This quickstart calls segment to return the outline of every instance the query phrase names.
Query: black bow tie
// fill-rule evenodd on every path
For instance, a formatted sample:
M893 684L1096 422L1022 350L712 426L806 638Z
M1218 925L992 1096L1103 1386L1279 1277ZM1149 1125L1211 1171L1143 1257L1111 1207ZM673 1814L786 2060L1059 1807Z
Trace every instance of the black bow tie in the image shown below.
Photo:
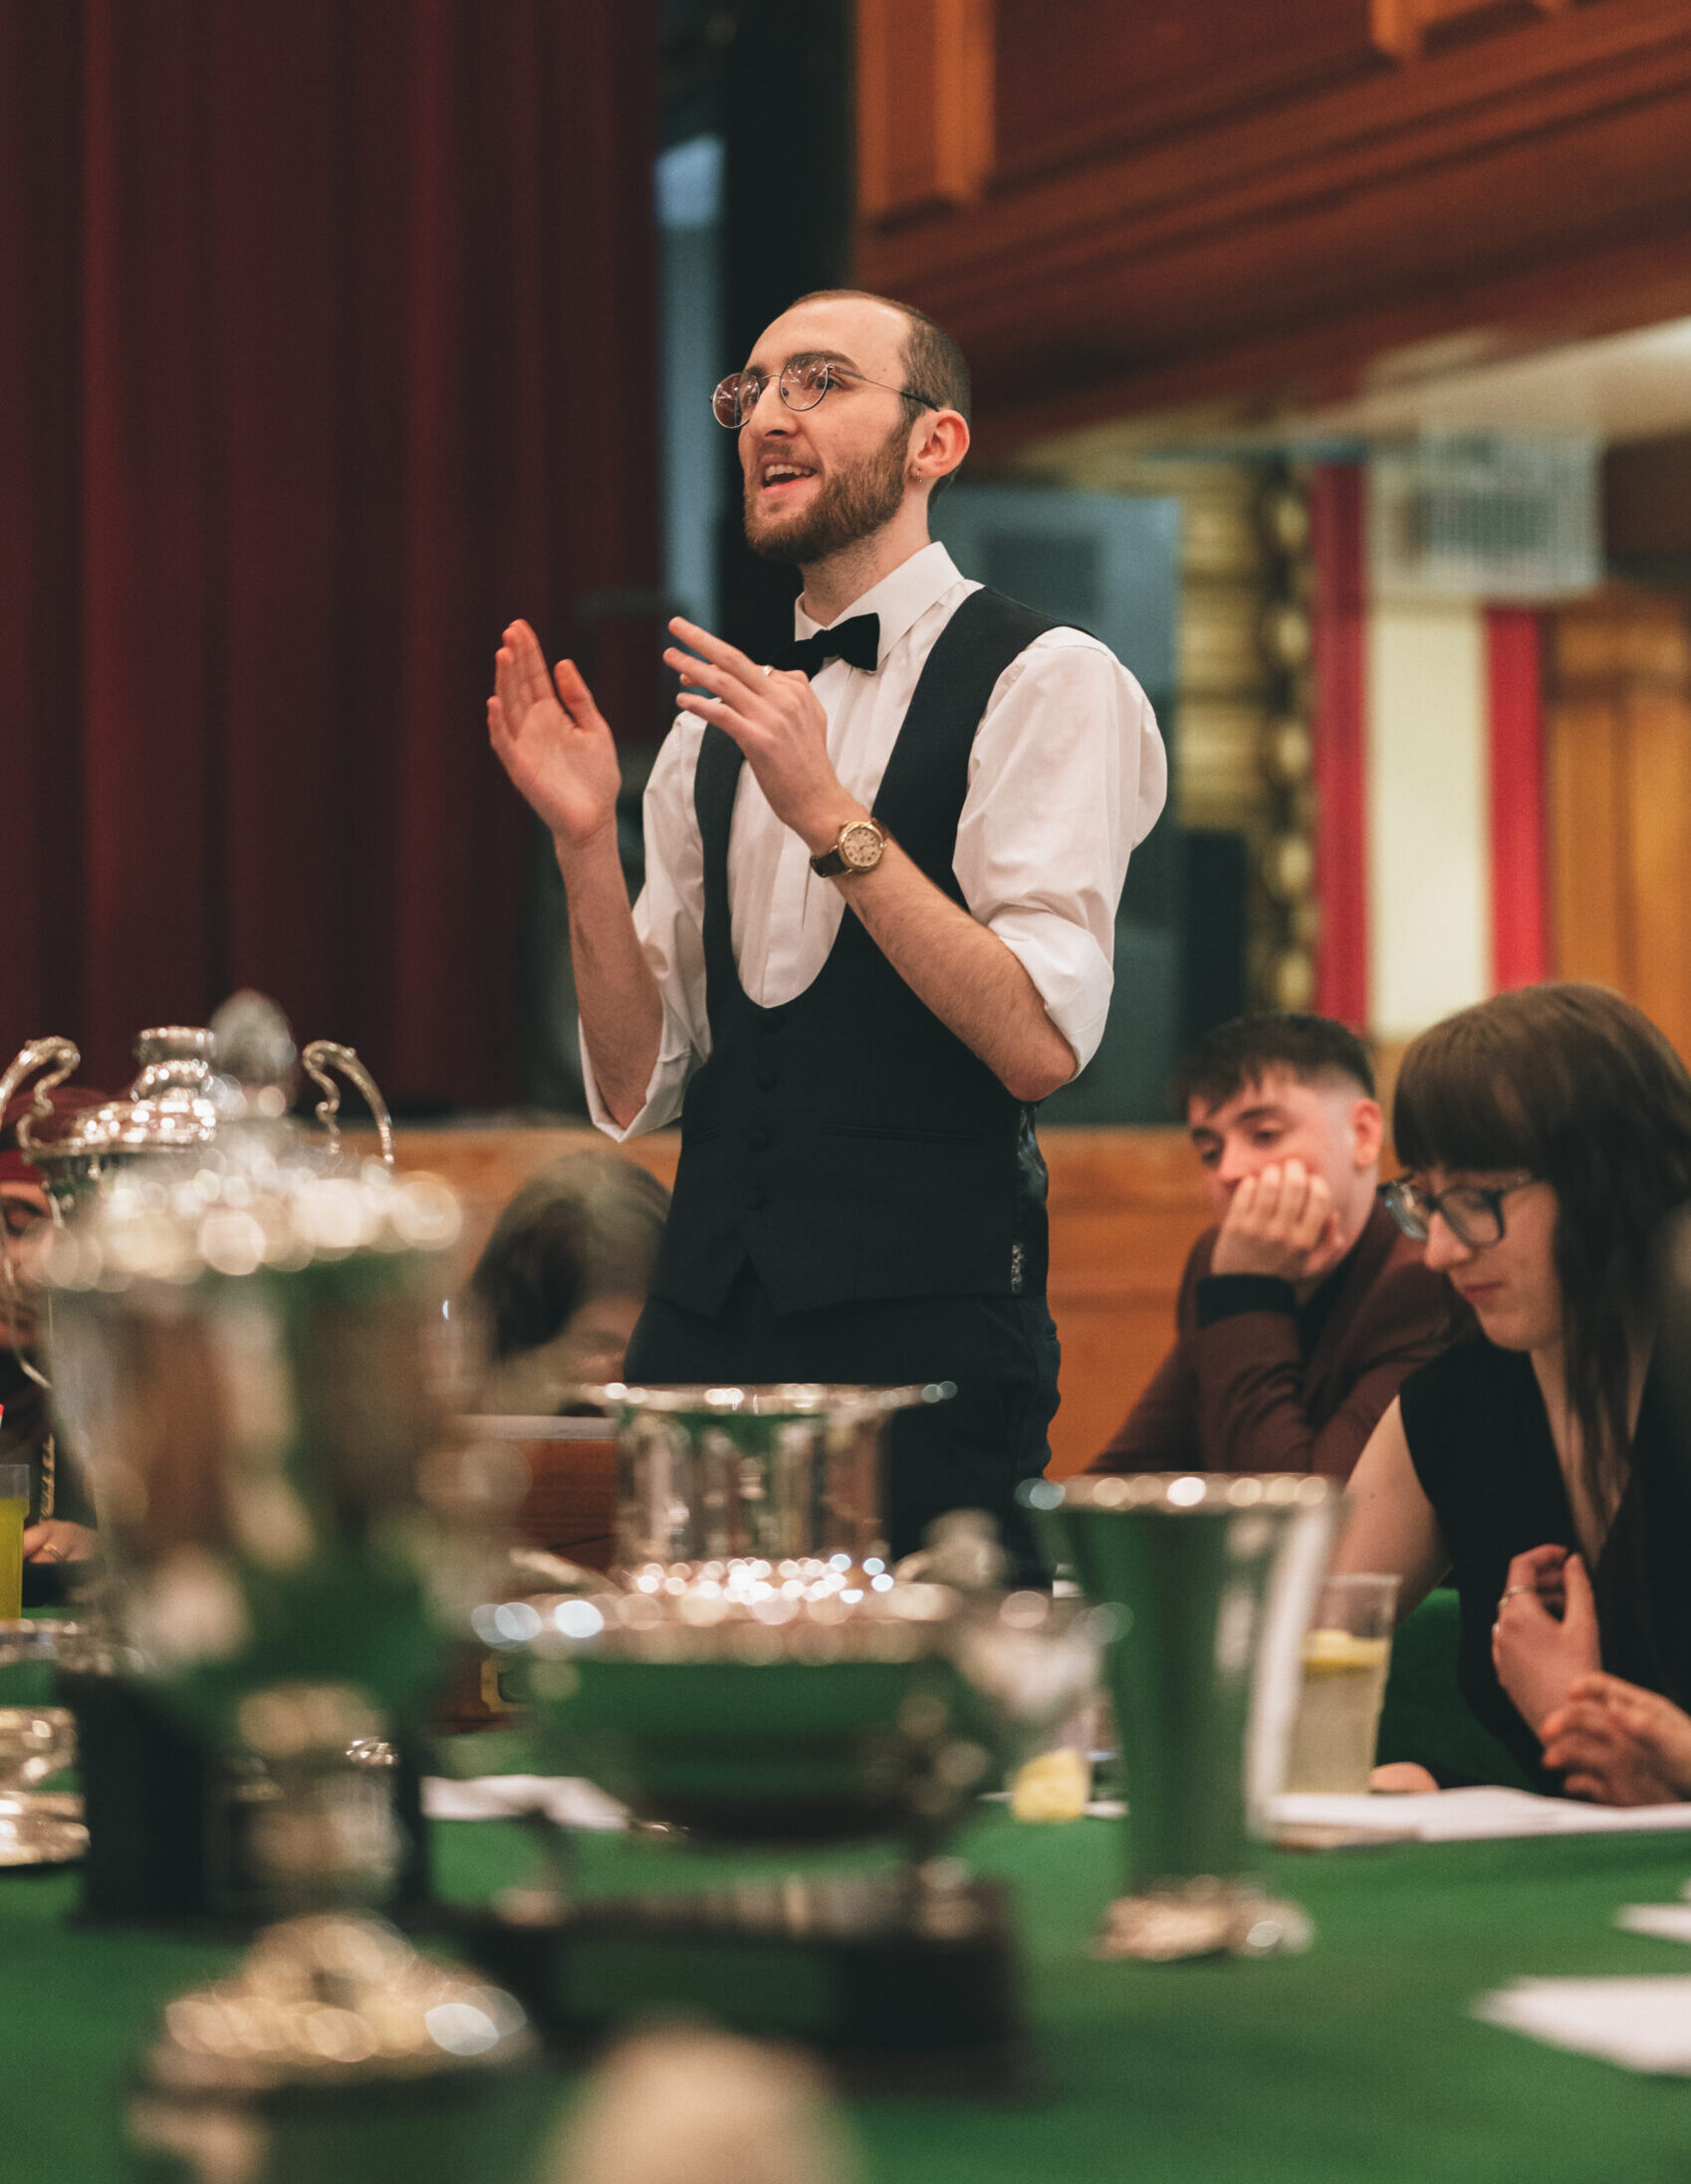
M778 655L773 664L784 670L798 669L811 676L819 672L828 659L837 658L867 672L875 672L878 663L879 621L876 614L857 615L805 639L795 640Z

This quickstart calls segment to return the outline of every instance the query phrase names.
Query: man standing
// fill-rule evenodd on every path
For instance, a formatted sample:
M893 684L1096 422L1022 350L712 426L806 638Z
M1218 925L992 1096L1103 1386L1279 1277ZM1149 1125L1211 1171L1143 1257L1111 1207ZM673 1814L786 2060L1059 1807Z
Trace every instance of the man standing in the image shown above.
M1346 1027L1319 1016L1288 1014L1240 1018L1206 1035L1178 1071L1172 1094L1184 1111L1219 1223L1199 1238L1187 1262L1177 1307L1177 1340L1093 1470L1315 1471L1345 1479L1406 1374L1440 1348L1448 1315L1445 1288L1376 1198L1383 1125L1367 1052Z
M570 661L549 681L535 635L520 621L506 631L488 721L495 752L553 835L567 895L590 1102L597 1123L617 1138L682 1117L682 1159L648 1304L627 1354L630 1378L955 1382L955 1399L894 1420L889 1516L894 1554L914 1547L932 1517L962 1504L1012 1520L1015 1485L1045 1467L1058 1349L1046 1306L1045 1182L1032 1108L1090 1059L1108 1010L1114 914L1130 850L1154 823L1166 793L1165 755L1144 693L1104 646L964 581L928 532L928 499L968 449L969 373L956 345L919 312L853 291L801 298L714 393L716 417L739 435L747 536L757 552L802 570L793 659L761 663L681 619L665 657L687 684L645 796L647 883L631 915L615 846L616 761L611 736Z

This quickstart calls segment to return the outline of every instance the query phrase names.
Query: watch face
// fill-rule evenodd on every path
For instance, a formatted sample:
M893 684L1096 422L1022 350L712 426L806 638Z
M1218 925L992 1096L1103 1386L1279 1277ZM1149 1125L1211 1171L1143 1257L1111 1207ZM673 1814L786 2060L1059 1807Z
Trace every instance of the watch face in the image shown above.
M869 822L855 822L844 829L838 844L839 853L846 865L854 869L869 869L879 862L885 838L876 826Z

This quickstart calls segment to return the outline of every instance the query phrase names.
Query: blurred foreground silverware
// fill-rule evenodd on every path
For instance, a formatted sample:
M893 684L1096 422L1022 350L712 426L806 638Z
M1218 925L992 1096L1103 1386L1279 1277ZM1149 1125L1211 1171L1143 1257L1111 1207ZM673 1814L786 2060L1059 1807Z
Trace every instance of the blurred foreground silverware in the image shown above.
M1128 1892L1106 1911L1096 1953L1156 1960L1211 1954L1268 1955L1306 1946L1311 1929L1299 1906L1267 1897L1261 1879L1262 1851L1253 1822L1282 1771L1297 1689L1299 1648L1314 1590L1325 1566L1342 1495L1337 1482L1304 1475L1168 1475L1038 1481L1021 1490L1051 1555L1073 1567L1088 1597L1114 1619L1104 1668L1119 1727L1129 1809L1126 1829Z
M64 1864L82 1858L88 1842L81 1795L67 1787L49 1787L76 1764L75 1718L58 1700L56 1673L89 1664L94 1642L86 1624L35 1617L0 1623L0 1867Z
M525 1896L480 1936L484 1958L562 2041L583 2039L624 2010L693 2007L745 2030L807 2040L883 2086L897 2073L955 2067L970 2090L1017 2078L1020 2032L1008 1895L943 1851L949 1835L998 1772L1095 1687L1098 1645L1087 1608L1019 1594L991 1601L932 1584L905 1583L842 1554L647 1564L622 1573L623 1592L541 1597L499 1608L487 1628L526 1663L544 1766L588 1778L619 1799L637 1820L675 1831L681 1853L660 1885L612 1902L573 1896L565 1865L553 1897ZM733 1865L737 1845L756 1851L750 1870Z
M783 1558L843 1553L858 1564L885 1557L884 1475L886 1426L895 1410L946 1400L955 1392L949 1383L892 1387L811 1384L639 1386L616 1382L581 1390L614 1420L619 1442L616 1563L621 1566L744 1557Z

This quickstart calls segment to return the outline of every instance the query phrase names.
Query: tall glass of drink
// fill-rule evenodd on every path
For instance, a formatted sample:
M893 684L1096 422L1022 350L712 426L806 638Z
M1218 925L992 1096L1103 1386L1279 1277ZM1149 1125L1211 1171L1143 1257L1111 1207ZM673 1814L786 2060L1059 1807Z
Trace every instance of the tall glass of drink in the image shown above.
M28 1516L30 1492L30 1467L26 1464L0 1465L0 1621L18 1619L22 1612L23 1536Z
M1302 1691L1285 1786L1291 1793L1367 1793L1389 1663L1398 1579L1395 1575L1357 1574L1329 1577L1322 1584L1303 1647Z

